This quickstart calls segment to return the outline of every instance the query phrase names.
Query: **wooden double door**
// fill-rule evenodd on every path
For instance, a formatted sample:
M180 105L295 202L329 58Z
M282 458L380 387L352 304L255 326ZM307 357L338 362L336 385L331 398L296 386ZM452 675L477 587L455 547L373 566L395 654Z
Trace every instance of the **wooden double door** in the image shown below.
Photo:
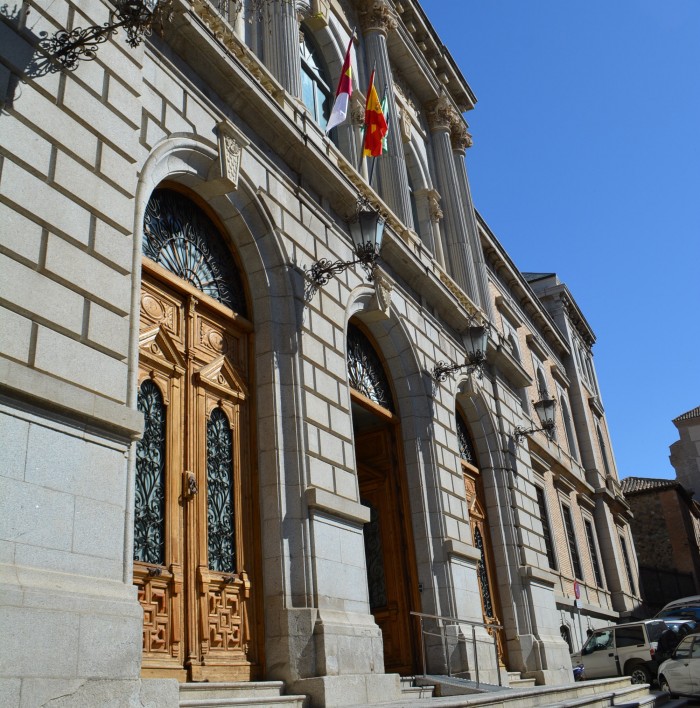
M411 676L417 669L418 643L410 610L420 611L415 560L410 524L409 506L396 441L397 426L391 423L355 432L355 444L361 503L370 509L370 521L364 526L364 532L370 609L383 636L385 672Z
M144 613L143 644L143 674L195 681L247 680L258 678L261 663L256 595L258 579L253 484L251 464L250 402L248 393L250 325L227 308L154 263L144 258L141 304L138 406L145 416L144 436L137 448L134 530L134 581Z

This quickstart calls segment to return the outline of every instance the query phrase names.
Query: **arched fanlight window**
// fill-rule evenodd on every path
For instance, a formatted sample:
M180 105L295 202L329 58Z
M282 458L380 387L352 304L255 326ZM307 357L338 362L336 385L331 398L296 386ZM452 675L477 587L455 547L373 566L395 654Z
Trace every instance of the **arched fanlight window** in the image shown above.
M394 413L394 407L390 385L381 361L372 344L365 334L355 325L350 324L348 328L347 343L347 359L349 382L351 387L375 403Z
M300 45L301 59L301 70L302 100L319 126L324 129L329 118L333 95L325 66L319 51L309 36L307 31L302 28L301 34L302 40Z
M461 459L474 466L477 466L477 459L475 449L470 435L465 422L459 412L456 417L457 423L457 429L460 457Z
M206 294L242 315L247 316L244 292L241 278L232 256L224 244L218 229L204 211L183 195L171 189L158 189L153 192L146 208L143 229L143 254Z
M144 431L142 439L137 443L136 454L134 537L134 560L155 565L163 565L165 561L165 524L164 520L165 480L166 410L161 392L152 380L146 379L138 390L137 408L144 416Z

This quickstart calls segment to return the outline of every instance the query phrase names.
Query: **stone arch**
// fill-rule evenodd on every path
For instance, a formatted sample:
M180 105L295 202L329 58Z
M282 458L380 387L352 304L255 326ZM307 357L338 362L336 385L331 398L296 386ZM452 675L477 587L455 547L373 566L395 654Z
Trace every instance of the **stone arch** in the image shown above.
M284 539L301 537L296 527L304 516L301 500L295 492L303 483L303 468L295 451L303 448L302 410L297 395L281 395L287 381L301 379L297 341L301 312L297 306L303 287L300 276L290 269L278 227L253 178L248 175L243 158L236 191L220 178L217 143L192 135L173 135L160 142L144 162L136 192L135 208L131 315L130 386L131 406L136 406L138 359L138 333L143 222L146 205L153 190L165 181L179 183L201 198L218 217L229 246L236 250L241 270L247 282L254 328L256 394L260 407L264 406L269 415L257 419L257 480L260 495L276 503L260 504L260 525L269 531L262 535L263 557L283 557L286 551L296 568L292 575L289 565L266 563L262 567L266 614L282 606L289 596L302 594L309 583L304 557L310 553L300 545L283 550ZM274 664L276 642L269 635L270 625L265 622L268 668ZM308 534L304 534L304 543L308 543Z
M435 578L436 594L427 582L421 596L422 611L439 614L452 607L449 591L448 570L441 541L446 535L443 501L441 496L435 447L432 443L434 417L433 400L431 395L433 382L430 374L421 367L418 355L405 323L395 307L389 306L388 315L376 309L375 290L368 286L362 286L352 291L346 311L345 330L353 316L362 322L371 334L387 365L388 373L394 388L397 410L401 423L404 472L407 481L411 515L411 526L415 544L418 578Z

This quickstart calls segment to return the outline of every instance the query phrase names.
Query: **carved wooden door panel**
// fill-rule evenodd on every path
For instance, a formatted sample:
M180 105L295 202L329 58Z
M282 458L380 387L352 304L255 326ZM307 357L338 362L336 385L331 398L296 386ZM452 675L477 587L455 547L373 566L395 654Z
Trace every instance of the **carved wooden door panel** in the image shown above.
M483 483L479 469L463 460L462 465L473 543L480 553L480 559L477 564L477 570L478 580L481 592L482 610L484 622L488 624L500 624L499 617L500 613L491 547L489 530L486 515L486 508L483 493ZM505 649L502 632L498 632L499 662L504 665L505 658L504 653Z
M415 671L415 644L411 629L410 611L416 609L413 591L416 587L414 565L411 555L412 545L409 541L407 527L407 506L400 487L393 426L355 434L361 503L370 508L371 519L364 529L370 608L375 620L382 631L383 639L385 671L408 675Z
M171 676L183 680L245 680L257 677L259 661L254 629L256 622L253 598L252 495L248 449L247 333L224 306L209 299L155 264L144 263L142 290L139 373L139 406L145 416L145 434L137 449L134 580L144 612L143 673L147 676Z

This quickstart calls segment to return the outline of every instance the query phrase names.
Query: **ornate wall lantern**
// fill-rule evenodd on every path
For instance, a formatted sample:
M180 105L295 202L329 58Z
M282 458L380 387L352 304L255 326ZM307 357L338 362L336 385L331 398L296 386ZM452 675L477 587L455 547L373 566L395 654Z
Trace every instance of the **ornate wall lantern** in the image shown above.
M446 380L447 376L460 370L466 368L468 376L475 372L479 379L483 378L483 370L486 359L486 355L490 325L471 325L464 334L464 342L466 350L466 356L464 364L449 364L441 360L434 368L432 374L435 380L441 382Z
M77 27L70 31L60 30L50 36L45 33L38 46L55 62L61 67L71 71L76 69L80 60L93 60L96 56L98 45L104 42L120 28L126 29L127 43L134 48L147 36L151 34L155 22L161 20L169 8L172 0L114 0L115 10L110 12L109 21L103 25L97 25L84 28Z
M548 440L553 441L554 439L556 427L554 416L555 416L556 400L548 397L547 393L540 393L541 397L539 401L533 401L533 405L538 416L541 427L525 429L519 426L515 428L514 436L517 445L524 436L540 431L544 432Z
M307 278L310 282L310 290L309 297L313 297L317 290L327 284L332 277L342 272L352 265L360 264L366 272L368 282L373 280L376 263L381 248L385 224L385 219L381 214L364 200L359 200L357 216L349 224L350 231L354 246L355 259L348 261L338 261L332 262L327 259L321 259L310 267L306 272Z

